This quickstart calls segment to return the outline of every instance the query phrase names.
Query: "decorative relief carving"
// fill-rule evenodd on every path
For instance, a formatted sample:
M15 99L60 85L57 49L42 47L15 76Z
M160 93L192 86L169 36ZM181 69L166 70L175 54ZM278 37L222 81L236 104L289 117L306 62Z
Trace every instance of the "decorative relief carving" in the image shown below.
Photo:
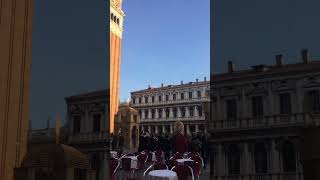
M318 77L314 76L310 76L308 77L303 79L303 87L306 88L320 87L320 81Z
M267 95L268 93L268 85L265 83L253 83L245 87L245 94L246 96L259 95Z

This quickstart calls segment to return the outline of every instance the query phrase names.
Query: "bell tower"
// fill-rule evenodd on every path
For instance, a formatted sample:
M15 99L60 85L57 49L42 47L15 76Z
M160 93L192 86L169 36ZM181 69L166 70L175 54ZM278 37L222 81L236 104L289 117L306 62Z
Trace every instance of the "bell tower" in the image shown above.
M120 76L121 53L122 38L123 26L123 21L124 13L122 10L122 0L110 0L110 132L112 133L114 130L114 117L117 112L119 104Z

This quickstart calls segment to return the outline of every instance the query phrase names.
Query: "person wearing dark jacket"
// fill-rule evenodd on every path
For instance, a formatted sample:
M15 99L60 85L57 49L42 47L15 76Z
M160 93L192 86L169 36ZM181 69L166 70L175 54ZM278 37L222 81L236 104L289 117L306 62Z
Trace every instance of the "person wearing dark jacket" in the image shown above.
M208 154L209 154L208 149L208 141L206 136L207 135L203 133L201 137L201 144L202 142L201 151L201 155L203 159L204 166L204 170L206 167L208 157L209 159Z

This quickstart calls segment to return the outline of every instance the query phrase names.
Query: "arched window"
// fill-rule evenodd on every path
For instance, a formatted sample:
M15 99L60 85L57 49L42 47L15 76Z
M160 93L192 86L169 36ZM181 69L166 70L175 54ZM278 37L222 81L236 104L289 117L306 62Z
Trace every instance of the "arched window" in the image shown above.
M153 120L155 117L155 110L153 108L151 111L151 116Z
M170 112L169 108L166 108L166 118L169 118Z
M119 26L119 19L118 17L116 22Z
M295 172L296 170L296 157L295 148L293 143L289 141L285 141L282 146L282 154L283 166L283 170L286 172Z
M181 113L181 117L185 117L185 107L181 107L180 109Z
M190 106L192 107L189 107L189 113L190 117L194 116L194 107Z
M203 116L202 109L202 107L200 106L197 107L198 111L198 114L199 116Z
M241 174L240 173L240 152L238 146L235 144L233 144L229 146L228 159L228 169L229 175Z
M175 119L177 116L177 109L175 108L173 108L173 115Z
M264 143L262 142L260 143L256 143L254 149L255 165L255 169L256 173L267 173L267 151Z

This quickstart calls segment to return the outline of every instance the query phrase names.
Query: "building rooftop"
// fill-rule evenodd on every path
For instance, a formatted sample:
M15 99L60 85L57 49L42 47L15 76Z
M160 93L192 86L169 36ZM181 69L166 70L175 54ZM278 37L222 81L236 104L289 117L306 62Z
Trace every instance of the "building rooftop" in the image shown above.
M106 89L102 90L96 91L80 94L67 97L65 97L65 99L66 101L79 100L83 99L92 98L103 96L105 96L109 97L110 89Z
M205 77L204 81L200 81L196 80L196 82L191 82L185 83L184 84L182 80L180 84L173 85L169 85L165 86L162 84L161 87L150 87L150 86L146 89L135 91L131 92L131 94L136 93L153 92L158 91L171 89L182 88L194 86L204 85L206 84L210 84L210 80L207 80Z
M309 60L307 54L303 54L303 53L307 53L303 51L302 56L303 61L301 62L290 64L284 64L282 59L282 55L277 55L276 58L276 62L278 62L274 65L259 65L253 66L249 69L236 71L234 67L234 65L231 60L228 63L228 72L224 73L216 74L212 74L210 80L211 78L211 82L215 82L232 80L249 79L253 78L255 79L260 78L264 78L272 76L279 76L283 75L294 74L292 75L298 74L314 72L320 72L320 61L318 60Z

